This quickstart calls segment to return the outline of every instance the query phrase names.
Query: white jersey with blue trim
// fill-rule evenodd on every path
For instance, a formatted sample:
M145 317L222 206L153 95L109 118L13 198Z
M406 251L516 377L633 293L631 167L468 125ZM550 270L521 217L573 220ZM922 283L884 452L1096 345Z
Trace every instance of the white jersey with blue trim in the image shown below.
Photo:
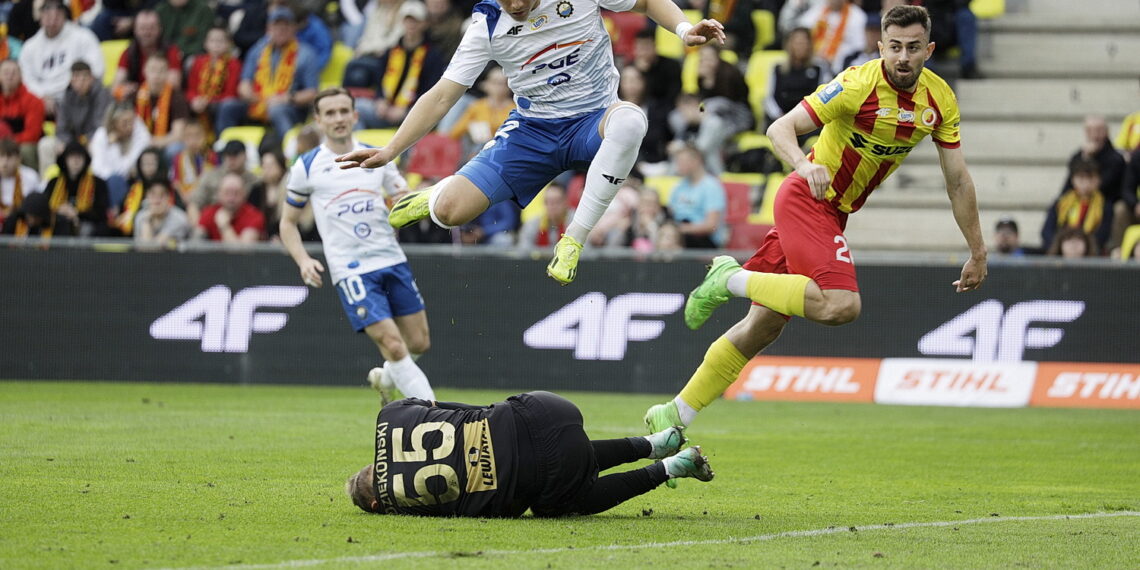
M374 169L342 169L334 160L338 155L322 144L298 158L292 167L286 197L289 204L300 208L311 201L317 227L321 236L328 268L334 282L338 282L346 277L363 274L404 262L406 258L396 239L394 230L388 222L388 208L386 199L407 189L407 183L393 163ZM354 150L369 147L354 141Z
M484 0L474 7L471 22L443 77L467 87L473 85L489 61L496 61L503 69L515 97L518 113L524 116L542 118L564 118L606 107L618 101L619 73L615 67L610 39L600 14L600 8L616 11L630 11L636 0L541 0L525 22L519 22L504 13L496 0Z

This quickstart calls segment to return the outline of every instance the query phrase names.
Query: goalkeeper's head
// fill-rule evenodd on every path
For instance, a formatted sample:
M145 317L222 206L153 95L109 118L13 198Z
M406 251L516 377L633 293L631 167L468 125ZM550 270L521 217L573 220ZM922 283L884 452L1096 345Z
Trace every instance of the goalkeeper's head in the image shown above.
M346 493L351 499L355 505L366 512L373 513L377 512L379 505L372 483L373 477L373 465L369 464L356 473L349 477L345 487Z

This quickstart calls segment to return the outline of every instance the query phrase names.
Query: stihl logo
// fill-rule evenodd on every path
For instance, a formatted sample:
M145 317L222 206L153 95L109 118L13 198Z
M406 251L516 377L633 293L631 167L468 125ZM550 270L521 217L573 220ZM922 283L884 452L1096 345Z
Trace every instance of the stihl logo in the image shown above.
M1036 300L1017 303L1005 310L1001 302L993 298L982 302L923 336L919 341L917 348L921 354L929 356L965 356L977 361L993 361L1014 362L1021 361L1026 348L1034 349L1049 348L1058 344L1064 336L1064 329L1030 326L1035 322L1069 323L1074 321L1082 315L1086 304L1082 301Z
M782 392L809 392L854 394L860 391L860 384L852 381L856 371L850 367L804 366L754 366L748 375L745 385L745 389L761 392L771 391Z
M634 319L639 316L663 316L675 313L684 304L684 296L676 293L629 293L609 299L601 292L592 292L584 295L531 326L523 335L526 346L537 349L573 349L575 360L623 360L629 341L646 341L658 338L665 328L664 321L653 319Z
M200 340L202 352L244 353L248 351L250 339L253 333L271 333L281 330L288 321L288 314L276 312L257 312L262 307L288 308L300 305L307 297L307 288L302 286L262 286L243 289L234 294L225 285L216 285L202 292L153 322L148 331L155 340Z

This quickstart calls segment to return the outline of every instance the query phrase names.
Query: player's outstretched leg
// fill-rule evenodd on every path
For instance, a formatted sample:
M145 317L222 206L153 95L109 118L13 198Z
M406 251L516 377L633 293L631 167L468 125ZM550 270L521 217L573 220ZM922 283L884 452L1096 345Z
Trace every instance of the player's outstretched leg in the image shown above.
M394 228L402 228L414 223L430 215L429 202L430 194L436 188L434 186L429 188L409 193L397 201L392 207L389 213L389 223Z
M713 260L703 280L689 295L686 302L684 313L685 324L691 329L696 330L705 323L715 309L733 297L727 286L729 277L741 270L740 264L733 258L729 256L717 256Z
M703 456L699 447L691 447L652 465L620 473L612 473L598 478L587 492L574 503L551 509L537 508L532 510L536 516L557 516L569 514L587 515L602 512L642 494L647 493L661 484L681 478L693 478L703 481L713 480L714 474L707 458Z
M561 284L566 285L573 281L576 276L577 265L583 245L573 237L564 234L556 245L554 251L554 255L547 268L547 274Z
M707 482L712 480L715 476L707 457L703 455L700 446L693 446L684 450L673 456L666 458L662 461L671 480L677 478L688 477Z
M647 458L657 460L662 459L676 454L681 448L688 441L683 432L684 428L679 425L674 425L645 437L652 446L651 451Z
M682 421L679 415L677 405L673 400L664 404L659 404L651 407L644 416L644 421L651 436L652 437L665 432L674 428L674 426L680 427L685 425ZM671 479L665 482L669 488L677 488L677 482ZM657 456L652 459L660 459Z

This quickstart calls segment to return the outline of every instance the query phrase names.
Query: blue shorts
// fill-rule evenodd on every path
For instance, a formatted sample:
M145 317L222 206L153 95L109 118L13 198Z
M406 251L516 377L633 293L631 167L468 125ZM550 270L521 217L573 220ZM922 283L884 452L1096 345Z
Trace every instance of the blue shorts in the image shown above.
M563 119L546 119L521 116L514 110L496 133L493 144L483 150L456 173L472 181L488 198L492 205L512 198L520 207L525 207L549 182L563 172L573 169L586 169L599 149L602 139L598 132L598 126L605 114L605 108Z
M347 277L336 284L337 291L346 314L355 331L360 332L370 325L383 320L416 313L425 309L425 305L412 275L409 265L405 262L377 270L366 274Z

